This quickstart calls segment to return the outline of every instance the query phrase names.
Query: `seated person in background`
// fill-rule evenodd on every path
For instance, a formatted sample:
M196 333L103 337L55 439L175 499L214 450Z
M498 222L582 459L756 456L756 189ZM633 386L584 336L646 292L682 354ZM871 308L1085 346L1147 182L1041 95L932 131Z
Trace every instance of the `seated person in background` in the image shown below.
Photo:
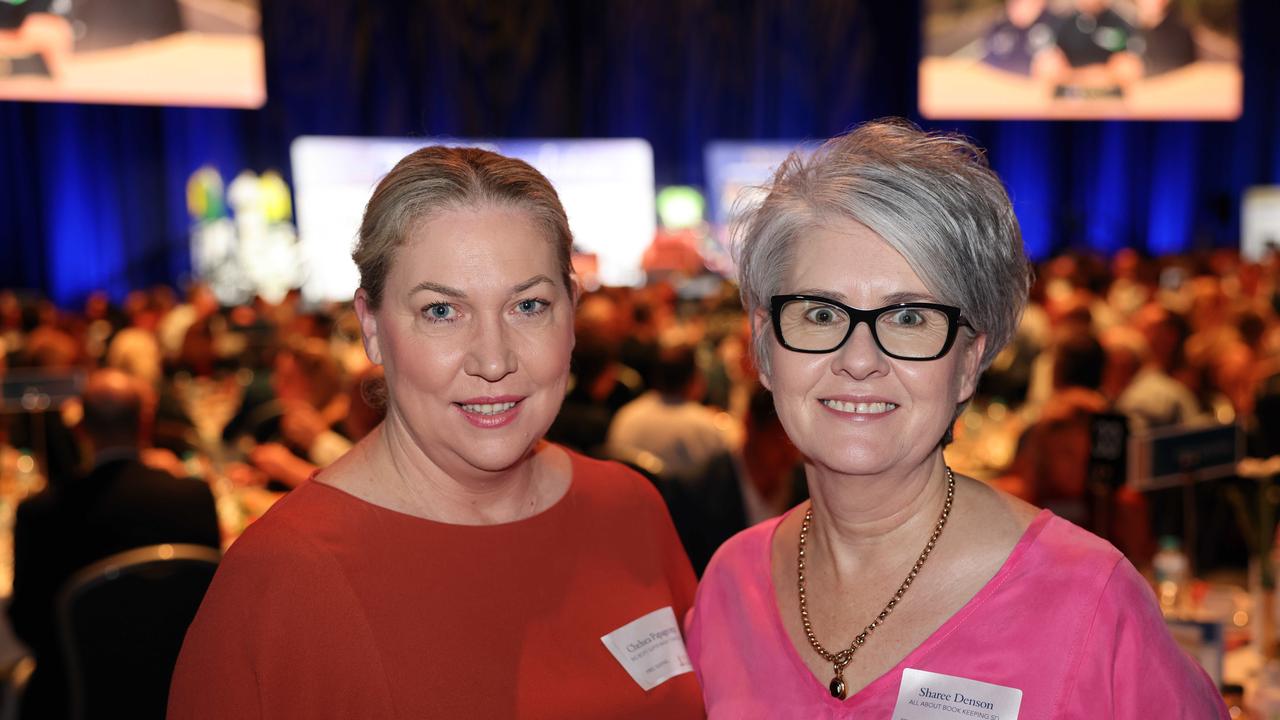
M597 333L595 328L579 319L575 324L576 342L572 355L572 379L562 407L547 434L548 440L571 448L594 457L603 457L607 431L617 409L635 396L625 376L631 373L616 361L617 351L609 339Z
M1087 484L1093 416L1107 411L1108 403L1100 392L1105 355L1100 343L1084 328L1072 327L1055 342L1053 353L1053 390L1038 419L1021 436L1010 472L1020 480L1024 498L1084 527L1089 526Z
M56 396L52 405L47 410L36 410L0 415L0 422L7 423L12 447L33 450L51 485L75 476L80 467L80 449L68 427L72 423L63 413L66 405ZM44 318L25 338L20 350L10 356L11 373L35 376L38 384L46 378L54 388L62 386L83 367L83 348L72 335L56 326L54 318Z
M65 674L55 629L55 598L61 587L76 571L96 561L122 551L160 543L192 543L218 548L221 543L213 496L205 483L179 478L144 465L139 459L139 438L144 419L144 390L137 380L116 369L98 370L89 377L82 399L83 417L78 427L92 454L92 468L87 475L53 486L22 503L17 510L14 531L14 564L13 593L8 612L15 633L32 650L38 664L23 698L22 717L52 720L67 716Z
M1189 388L1173 375L1183 363L1183 348L1190 331L1187 321L1182 316L1169 311L1157 304L1152 303L1145 306L1134 315L1133 324L1142 333L1147 345L1147 355L1142 366L1116 401L1116 409L1129 417L1132 430L1137 431L1181 424L1201 419L1200 403Z
M326 342L317 338L309 338L281 348L276 354L270 379L270 397L252 404L247 400L228 433L231 437L249 435L257 442L248 452L249 461L282 490L296 486L306 479L316 467L325 467L349 450L353 439L342 435L340 422L349 410L349 398L342 388L342 370L330 353Z
M1114 405L1136 376L1148 354L1147 344L1141 333L1127 325L1117 325L1102 332L1098 338L1106 354L1106 364L1102 371L1100 391L1109 402Z
M702 394L702 379L696 363L694 348L686 343L661 348L654 370L653 388L618 410L609 428L607 443L611 457L633 462L642 453L653 454L662 464L657 474L664 478L686 476L696 471L717 455L727 452L736 446L739 434L731 417L726 413L714 410L694 400Z
M1089 486L1092 467L1093 423L1098 415L1109 412L1110 404L1101 391L1106 370L1110 365L1102 344L1085 327L1073 326L1066 329L1055 345L1053 359L1054 390L1037 421L1027 428L1019 439L1018 448L1008 476L1000 482L1000 487L1021 489L1020 496L1111 541L1137 567L1145 567L1154 551L1146 501L1142 495L1126 487L1119 488L1107 495L1105 504L1100 505Z
M727 451L715 456L701 468L690 475L676 478L662 488L678 532L695 571L700 575L717 548L736 533L780 514L808 497L800 455L787 436L777 416L771 393L757 384L751 394L744 425L745 439L741 450Z
M139 327L128 327L119 331L111 340L106 351L105 362L106 366L121 370L145 382L154 389L160 387L163 377L163 355L153 332Z
M348 410L337 426L341 433L325 423L321 414L305 403L294 403L287 408L280 419L281 431L291 447L310 448L307 459L300 457L281 442L266 442L255 447L250 453L250 462L270 478L289 487L297 487L317 470L333 463L382 421L385 414L386 388L382 366L370 365L353 379L343 404Z

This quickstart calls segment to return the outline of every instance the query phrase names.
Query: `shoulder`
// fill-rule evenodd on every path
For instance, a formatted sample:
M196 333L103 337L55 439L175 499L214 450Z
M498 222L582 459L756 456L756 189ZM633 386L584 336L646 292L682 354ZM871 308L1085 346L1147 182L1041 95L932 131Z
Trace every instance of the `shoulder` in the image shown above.
M351 579L336 553L343 549L353 553L364 540L350 523L328 522L331 518L312 512L318 502L308 496L305 483L280 501L244 531L226 551L203 602L192 631L207 640L209 635L229 631L243 638L243 645L260 647L266 638L290 634L291 629L307 632L336 621L348 629L361 612Z
M166 471L148 466L140 462L130 464L126 472L129 481L145 487L148 493L173 498L190 499L194 498L203 500L212 497L212 491L204 480L191 477L177 477Z
M211 497L209 486L201 479L189 477L178 477L167 471L146 464L136 457L110 461L95 467L83 478L77 481L76 492L116 498L147 498L165 503L180 502L196 497Z
M345 542L347 548L364 542L356 524L347 523L325 528L326 503L343 507L337 490L301 485L248 528L228 549L185 639L170 690L170 717L187 718L242 717L291 717L388 716L387 674L381 664L369 612L336 554L335 543Z
M613 420L615 424L620 420L626 421L632 419L633 416L640 415L650 412L657 406L657 397L654 391L647 391L632 399L625 403L618 409L614 415Z
M314 581L317 574L338 571L338 565L324 550L325 535L344 534L343 529L349 522L329 494L337 491L308 481L278 501L260 518L251 524L226 552L219 573L225 581L231 577L241 577L251 582L267 581L279 585L283 579L305 576Z
M1080 654L1071 673L1069 690L1063 697L1064 716L1073 717L1111 717L1126 720L1158 716L1174 719L1226 718L1227 714L1216 686L1205 672L1175 641L1147 583L1131 564L1121 556L1114 564L1099 595L1089 623L1080 640Z
M1109 574L1123 558L1123 554L1109 542L1069 521L1045 511L1036 518L1043 524L1037 531L1035 522L1028 532L1039 532L1034 539L1038 555L1037 559L1061 567Z
M663 506L663 499L654 484L638 472L617 461L590 458L567 448L562 448L569 456L572 468L574 491L593 501L613 505L633 506L637 502L647 505Z
M1033 587L1045 594L1041 601L1045 608L1054 608L1056 613L1065 613L1084 622L1093 614L1104 593L1118 564L1125 561L1123 555L1107 541L1046 510L1040 513L1026 531L1011 555L1011 572L1005 577L1019 587Z

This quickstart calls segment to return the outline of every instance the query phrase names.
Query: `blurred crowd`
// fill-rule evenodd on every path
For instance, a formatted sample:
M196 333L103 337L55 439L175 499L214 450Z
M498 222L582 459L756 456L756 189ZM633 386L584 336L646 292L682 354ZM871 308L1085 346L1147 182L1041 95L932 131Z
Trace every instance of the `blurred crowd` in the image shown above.
M1228 250L1152 259L1124 249L1109 259L1069 253L1042 264L1017 338L985 374L977 395L957 420L947 458L956 469L991 482L1107 536L1143 566L1157 537L1180 523L1153 497L1116 487L1104 528L1091 492L1092 425L1097 416L1122 416L1133 433L1197 424L1238 423L1251 457L1280 455L1280 259L1251 262ZM113 367L132 375L144 398L142 460L179 476L286 491L337 458L381 420L381 372L365 358L355 315L348 304L305 305L295 292L280 302L223 307L198 283L181 296L166 286L134 291L119 305L96 293L74 312L17 291L0 291L0 373L5 383L0 448L7 458L31 452L51 485L82 475L91 461L78 438L80 384L92 368ZM701 568L719 543L738 530L778 513L805 497L800 458L787 441L750 361L749 325L732 284L663 282L640 288L605 288L586 294L579 303L571 385L548 438L591 455L621 460L652 478L663 491L696 568Z

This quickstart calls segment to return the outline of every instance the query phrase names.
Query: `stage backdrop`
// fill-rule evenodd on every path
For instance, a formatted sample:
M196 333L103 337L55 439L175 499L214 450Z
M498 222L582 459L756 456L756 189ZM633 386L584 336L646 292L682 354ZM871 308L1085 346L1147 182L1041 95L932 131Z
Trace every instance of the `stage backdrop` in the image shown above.
M303 134L500 137L643 137L654 145L657 183L703 183L703 145L715 139L821 138L875 116L916 114L919 9L915 3L868 0L714 3L709 0L589 0L463 1L266 0L262 3L268 99L260 111L0 103L0 287L31 287L71 304L96 287L118 296L133 286L178 280L189 267L185 183L192 170L209 163L229 178L243 168L288 170L288 143ZM1280 49L1269 35L1280 23L1280 2L1241 0L1245 87L1243 116L1236 122L951 122L926 125L968 133L984 145L1010 189L1033 257L1076 246L1108 252L1128 244L1158 254L1239 242L1239 203L1248 185L1280 182Z

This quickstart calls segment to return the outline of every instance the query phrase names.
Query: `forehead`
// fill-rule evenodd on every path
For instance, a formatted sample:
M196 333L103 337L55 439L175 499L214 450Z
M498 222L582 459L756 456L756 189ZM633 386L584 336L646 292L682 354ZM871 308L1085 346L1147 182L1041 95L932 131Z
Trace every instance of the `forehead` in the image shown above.
M505 279L517 276L522 280L532 274L543 273L551 275L556 266L555 246L543 227L529 210L512 206L483 205L476 207L462 207L440 210L411 224L393 262L389 280L394 284L398 281L414 284L426 280L444 282L457 287L484 283L489 279Z
M927 288L905 259L879 235L861 223L848 219L833 219L800 232L793 242L791 262L783 284L783 292L818 290L844 295L850 298L876 299L887 295L910 292L929 295Z

